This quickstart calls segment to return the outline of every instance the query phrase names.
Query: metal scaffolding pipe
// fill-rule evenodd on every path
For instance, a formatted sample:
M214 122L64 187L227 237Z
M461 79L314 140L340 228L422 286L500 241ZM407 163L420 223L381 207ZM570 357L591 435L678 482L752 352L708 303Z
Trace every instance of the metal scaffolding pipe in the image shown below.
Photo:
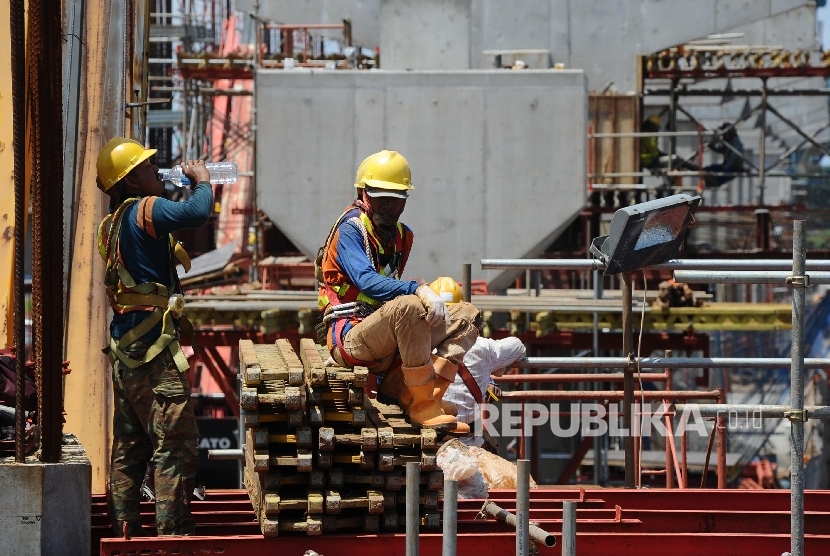
M517 525L517 517L513 514L505 510L493 502L486 502L482 508L482 513L492 517L515 528ZM556 543L556 539L554 535L546 531L535 525L530 524L528 528L529 537L538 543L543 544L548 547L553 547Z
M784 405L737 404L675 404L675 414L681 414L686 411L696 411L702 418L713 418L724 415L728 418L760 419L777 419L788 418L792 411L792 407ZM807 406L803 408L807 413L806 419L830 419L830 406Z
M208 460L244 460L244 449L213 449L208 451Z
M623 393L625 412L623 419L624 427L628 432L624 440L625 488L635 488L635 445L634 432L632 428L632 412L626 409L633 407L634 399L634 390L633 373L636 368L632 364L633 346L633 316L632 311L633 295L632 272L623 272L621 278L622 316L622 346L623 354L627 359L627 363L623 386Z
M789 367L791 363L791 358L717 358L698 357L694 358L639 358L639 369L723 368L728 369L741 369L745 368L768 369L776 369ZM552 368L585 369L608 368L627 369L629 364L629 359L624 357L531 357L516 363L512 366L524 368ZM810 358L804 360L804 366L808 369L824 368L830 366L830 358ZM632 360L637 367L638 360L635 356Z
M406 467L406 496L405 500L406 522L406 556L418 556L419 552L419 497L420 475L420 463L416 462L407 462Z
M577 501L563 501L562 541L562 556L576 556L576 519Z
M583 401L592 400L617 401L625 400L624 391L573 391L559 390L525 391L502 392L500 399L504 401L511 400L519 401L540 400ZM644 396L646 401L659 401L665 399L685 400L702 399L718 399L719 394L718 390L710 391L679 391L633 391L633 396L639 399Z
M444 481L443 507L443 527L442 550L442 556L456 556L457 550L458 484L458 480L450 480L448 479Z
M790 271L792 266L789 260L748 259L741 260L700 259L674 260L645 267L650 270L669 270L673 271L688 270L721 271L776 271ZM481 259L481 266L482 270L523 270L527 269L536 270L554 269L565 270L604 270L605 266L601 261L592 259ZM830 271L830 260L814 260L805 262L807 271Z
M472 287L471 282L472 264L468 263L464 263L462 269L462 297L465 302L471 302L471 295Z
M498 384L507 383L557 383L580 382L590 382L594 383L601 382L623 382L625 375L621 373L605 373L601 374L537 374L509 375L498 377L493 377L493 381ZM640 378L645 381L667 381L667 376L663 373L634 373L634 378Z
M791 355L791 404L792 408L791 421L791 486L791 556L804 556L804 502L803 498L804 484L804 417L797 415L803 411L804 395L804 351L806 290L810 283L804 278L806 255L806 228L804 220L796 220L793 227L792 308Z
M679 282L690 283L744 284L767 284L790 285L793 277L792 271L696 271L676 270L674 274L674 279ZM830 272L822 271L812 271L808 274L809 280L807 285L820 285L830 284Z
M530 485L530 461L526 459L518 459L517 464L516 510L517 523L516 528L516 556L529 556L530 551L529 540L529 515L530 495L529 491Z

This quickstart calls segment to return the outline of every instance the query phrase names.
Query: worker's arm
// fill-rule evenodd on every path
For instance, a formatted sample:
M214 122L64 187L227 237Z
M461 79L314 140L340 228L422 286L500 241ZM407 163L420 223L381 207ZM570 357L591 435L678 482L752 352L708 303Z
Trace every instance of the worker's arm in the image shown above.
M156 238L161 238L174 231L182 229L198 227L206 223L213 210L213 191L211 185L206 182L201 182L196 185L193 195L185 202L177 202L158 197L143 199L138 211L139 223L144 222L148 208L151 215L150 226L142 226L146 231ZM149 208L145 204L150 204Z
M414 294L419 284L414 281L402 281L383 276L377 272L370 261L364 248L362 233L354 223L348 221L341 224L336 236L336 262L360 291L367 296L380 301L388 301L401 295Z
M515 337L509 337L499 340L486 339L489 349L489 365L492 371L505 368L525 358L526 354L526 349L521 340Z

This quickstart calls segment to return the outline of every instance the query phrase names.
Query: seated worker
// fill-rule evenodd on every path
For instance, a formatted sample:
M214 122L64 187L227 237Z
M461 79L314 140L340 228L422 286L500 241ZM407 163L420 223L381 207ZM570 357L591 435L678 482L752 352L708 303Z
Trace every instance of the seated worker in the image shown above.
M413 400L407 412L411 422L425 427L467 432L468 426L458 427L454 416L446 414L433 393L437 383L452 383L465 353L475 342L477 331L473 324L478 311L471 303L458 303L450 307L426 285L400 279L413 244L413 231L399 221L412 187L410 164L398 152L385 150L365 158L359 167L355 182L358 198L338 217L317 257L317 278L319 282L319 306L324 322L318 326L318 341L324 339L333 359L343 366L367 366L375 375L390 370L399 356L403 383Z
M706 171L726 174L733 173L742 172L744 169L743 159L744 149L736 129L725 121L720 127L721 132L709 145L711 150L723 156L723 161L719 164L712 164L705 167ZM728 176L705 176L705 184L707 188L719 187L734 179L734 175Z

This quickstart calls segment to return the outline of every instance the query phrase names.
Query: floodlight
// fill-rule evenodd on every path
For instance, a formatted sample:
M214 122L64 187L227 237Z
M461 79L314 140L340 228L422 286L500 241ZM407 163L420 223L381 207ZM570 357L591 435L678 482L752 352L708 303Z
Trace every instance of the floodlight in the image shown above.
M626 272L663 262L676 256L686 231L694 219L693 215L701 200L701 196L692 196L680 194L622 208L616 211L611 221L609 235L595 238L590 247L591 252L606 265L604 275Z

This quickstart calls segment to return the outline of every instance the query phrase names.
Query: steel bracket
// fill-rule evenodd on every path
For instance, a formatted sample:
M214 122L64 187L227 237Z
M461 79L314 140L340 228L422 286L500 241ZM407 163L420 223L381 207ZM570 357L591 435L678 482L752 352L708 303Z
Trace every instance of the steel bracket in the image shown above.
M799 276L791 276L786 279L786 282L791 285L795 288L806 288L810 286L809 274L808 276L807 274Z
M793 410L785 411L784 414L785 418L792 422L806 422L808 419L807 410L801 409L803 410Z

